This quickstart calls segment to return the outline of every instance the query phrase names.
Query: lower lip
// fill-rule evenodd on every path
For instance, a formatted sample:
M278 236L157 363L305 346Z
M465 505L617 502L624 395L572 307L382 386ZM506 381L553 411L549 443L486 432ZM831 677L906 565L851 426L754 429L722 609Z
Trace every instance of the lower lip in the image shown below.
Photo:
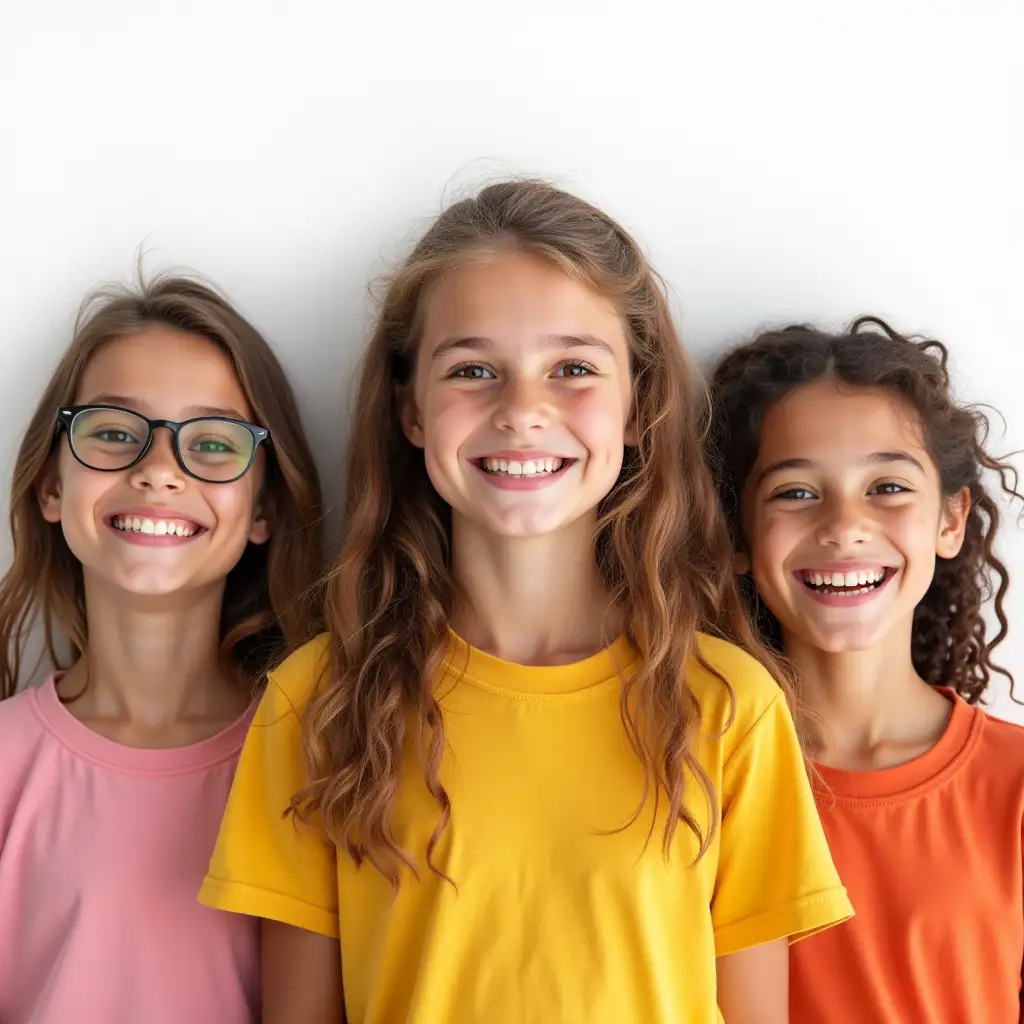
M122 531L108 523L107 528L120 539L128 543L141 546L158 547L166 547L184 545L196 540L206 532L203 528L188 537L182 537L176 534L156 535L133 531Z
M533 491L542 489L553 484L559 480L575 465L577 460L570 460L566 459L558 471L531 476L514 476L507 474L489 472L481 467L478 462L471 463L479 474L492 486L498 489L510 491Z
M880 585L867 593L850 595L828 594L821 593L806 586L799 574L794 574L803 592L817 603L832 607L856 607L868 603L874 599L888 587L898 573L892 571Z

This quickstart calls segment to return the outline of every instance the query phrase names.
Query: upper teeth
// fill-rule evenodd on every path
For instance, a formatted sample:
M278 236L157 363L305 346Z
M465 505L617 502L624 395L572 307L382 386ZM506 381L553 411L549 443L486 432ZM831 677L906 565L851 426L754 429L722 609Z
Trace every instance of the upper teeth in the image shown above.
M189 537L195 534L197 528L195 524L178 521L160 520L154 520L146 517L116 516L112 521L113 526L119 530L129 532L137 532L159 536L168 535L176 535L182 537Z
M545 473L555 472L562 468L564 462L563 458L543 458L523 461L494 458L486 458L482 460L485 470L490 472L521 476L532 476Z
M805 575L809 582L817 586L847 587L862 586L872 583L880 582L885 577L885 570L880 567L876 569L864 570L853 572L825 572L807 571Z

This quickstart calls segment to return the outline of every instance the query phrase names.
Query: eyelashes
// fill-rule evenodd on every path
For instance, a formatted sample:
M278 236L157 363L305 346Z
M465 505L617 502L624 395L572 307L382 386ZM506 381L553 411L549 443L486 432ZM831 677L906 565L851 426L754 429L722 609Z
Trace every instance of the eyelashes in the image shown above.
M470 380L483 380L496 379L497 375L491 368L479 363L468 362L460 364L452 368L447 375L447 379ZM581 360L565 360L557 365L553 373L558 379L576 379L593 375L597 373L596 367Z
M867 497L891 497L914 492L911 488L903 484L892 481L885 481L872 485L866 492ZM770 496L769 501L779 501L800 502L819 499L817 495L809 488L802 486L793 486Z

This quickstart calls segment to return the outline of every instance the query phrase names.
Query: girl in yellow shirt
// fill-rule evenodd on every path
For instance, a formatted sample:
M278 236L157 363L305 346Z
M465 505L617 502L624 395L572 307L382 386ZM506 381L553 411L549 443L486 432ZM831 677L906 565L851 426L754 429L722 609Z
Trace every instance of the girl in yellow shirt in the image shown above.
M732 581L731 552L701 448L706 409L674 329L660 282L629 234L591 205L544 184L509 181L453 205L430 228L390 284L362 368L349 453L344 544L327 587L328 634L296 653L273 675L246 743L202 898L210 906L263 918L263 1024L517 1024L772 1024L787 1021L787 942L842 921L851 914L819 825L786 695L767 670L769 658L753 641Z

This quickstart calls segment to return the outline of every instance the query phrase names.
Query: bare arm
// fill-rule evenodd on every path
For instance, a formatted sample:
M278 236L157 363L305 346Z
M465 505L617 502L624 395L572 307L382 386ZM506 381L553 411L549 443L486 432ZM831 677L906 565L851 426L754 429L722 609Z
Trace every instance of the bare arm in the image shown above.
M717 959L718 1001L725 1024L789 1024L789 942L783 938L726 956Z
M340 952L338 940L280 923L264 920L262 924L262 1024L341 1024L344 1018Z

